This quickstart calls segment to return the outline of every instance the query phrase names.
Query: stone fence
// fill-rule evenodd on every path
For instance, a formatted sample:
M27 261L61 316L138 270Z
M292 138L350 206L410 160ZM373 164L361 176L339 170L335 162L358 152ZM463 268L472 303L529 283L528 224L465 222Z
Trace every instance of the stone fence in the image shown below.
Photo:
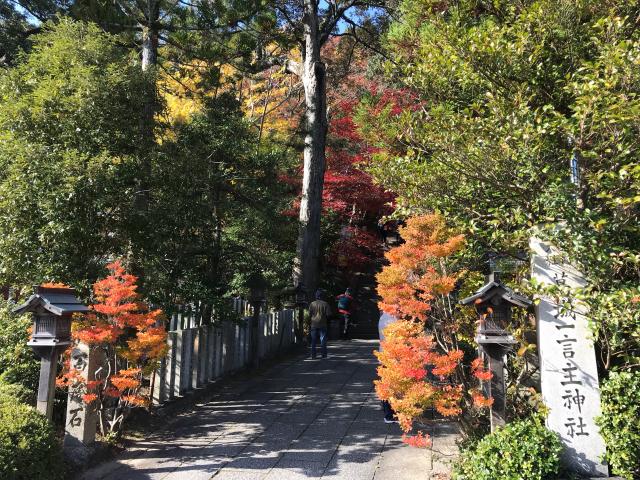
M171 401L226 375L249 366L251 361L251 329L256 318L251 315L252 309L245 300L233 299L233 308L241 318L237 321L225 321L203 325L201 312L207 309L193 307L181 308L172 316L168 336L168 353L152 379L153 401L156 405ZM258 345L259 359L269 358L287 350L296 344L295 327L298 313L294 310L282 310L274 312L261 313L258 318Z

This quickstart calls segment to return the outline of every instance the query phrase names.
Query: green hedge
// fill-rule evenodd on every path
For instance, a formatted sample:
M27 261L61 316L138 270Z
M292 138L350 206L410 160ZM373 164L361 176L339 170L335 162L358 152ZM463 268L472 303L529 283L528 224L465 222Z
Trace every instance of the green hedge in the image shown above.
M26 405L35 404L36 395L34 391L20 384L10 383L6 383L0 374L0 396L4 397L8 397Z
M607 460L611 465L615 474L631 479L640 479L640 372L612 372L601 389L602 416L597 419L607 447Z
M16 316L11 313L16 304L3 300L0 296L0 381L11 384L20 384L33 391L37 390L39 378L39 362L27 344L30 335L28 329L31 325L31 320L28 315Z
M458 480L534 480L557 479L560 468L560 458L563 448L558 436L545 427L541 419L535 417L509 424L496 432L486 436L473 448L462 453L460 460L454 468L453 479Z
M33 408L19 402L13 397L6 394L0 394L0 478L4 480L58 480L64 478L62 455L59 443L49 422Z

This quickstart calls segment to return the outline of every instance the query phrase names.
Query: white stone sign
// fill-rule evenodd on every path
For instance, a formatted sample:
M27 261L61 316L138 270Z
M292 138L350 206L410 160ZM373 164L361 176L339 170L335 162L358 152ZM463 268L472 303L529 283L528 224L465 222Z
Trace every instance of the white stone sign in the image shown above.
M540 361L542 394L544 403L550 409L546 426L559 434L565 446L564 461L569 468L577 473L593 477L608 476L608 469L602 458L605 453L605 445L594 420L600 413L600 395L595 353L586 315L588 311L585 305L572 300L568 309L560 306L566 299L542 297L536 307L538 345ZM587 285L583 275L573 267L559 260L560 252L548 243L532 238L530 244L532 251L532 278L542 285L555 285L579 288Z

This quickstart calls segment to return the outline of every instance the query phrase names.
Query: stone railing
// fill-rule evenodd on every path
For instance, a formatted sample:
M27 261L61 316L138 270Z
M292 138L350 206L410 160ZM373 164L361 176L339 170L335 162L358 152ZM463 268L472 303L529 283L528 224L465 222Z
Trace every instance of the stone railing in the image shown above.
M152 381L153 401L156 405L171 401L226 375L249 366L251 359L251 329L256 317L250 316L251 309L246 301L234 298L233 308L242 318L238 321L229 321L207 324L202 324L202 316L195 307L178 309L178 313L172 315L168 337L168 354L162 362ZM295 327L297 316L296 310L283 310L275 312L263 313L259 316L258 337L258 350L260 359L268 358L287 350L296 344Z

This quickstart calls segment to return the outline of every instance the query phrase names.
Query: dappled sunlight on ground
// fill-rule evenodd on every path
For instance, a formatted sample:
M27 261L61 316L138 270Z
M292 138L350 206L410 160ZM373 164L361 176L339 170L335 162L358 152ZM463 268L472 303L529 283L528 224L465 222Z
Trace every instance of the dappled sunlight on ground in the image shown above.
M147 440L138 442L115 461L100 466L86 473L83 479L126 480L194 479L237 480L286 480L316 478L330 478L336 480L366 480L446 478L448 467L441 459L455 454L455 428L450 424L434 424L428 428L437 436L433 451L414 449L400 443L401 433L397 424L385 425L379 403L373 391L376 361L371 351L378 346L376 341L355 341L330 344L329 358L324 360L298 359L283 362L248 380L232 383L205 403L199 405L191 412L167 420L166 430L149 435Z

